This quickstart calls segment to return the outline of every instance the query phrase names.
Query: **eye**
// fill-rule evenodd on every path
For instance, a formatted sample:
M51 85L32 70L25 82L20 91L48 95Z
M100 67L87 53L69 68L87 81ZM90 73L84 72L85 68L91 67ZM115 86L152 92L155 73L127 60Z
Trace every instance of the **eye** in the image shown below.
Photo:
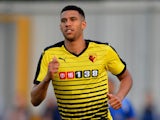
M78 19L75 17L71 17L71 21L76 21Z
M65 23L67 20L68 19L62 18L61 21L63 23Z

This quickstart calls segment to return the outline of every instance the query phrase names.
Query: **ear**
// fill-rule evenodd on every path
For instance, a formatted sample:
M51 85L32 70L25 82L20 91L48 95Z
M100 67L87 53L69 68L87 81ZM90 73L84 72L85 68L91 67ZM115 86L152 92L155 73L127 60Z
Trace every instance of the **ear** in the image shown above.
M83 21L82 22L82 29L84 30L86 28L87 24L85 20Z
M62 33L62 28L61 24L59 24L59 28L61 31Z

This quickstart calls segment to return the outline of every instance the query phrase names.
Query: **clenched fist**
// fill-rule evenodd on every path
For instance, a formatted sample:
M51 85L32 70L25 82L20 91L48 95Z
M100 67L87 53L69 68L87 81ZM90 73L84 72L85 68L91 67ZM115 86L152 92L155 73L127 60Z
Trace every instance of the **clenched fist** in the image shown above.
M53 75L58 72L59 64L59 63L56 57L54 57L50 63L49 61L48 70L48 74L50 79L53 78Z

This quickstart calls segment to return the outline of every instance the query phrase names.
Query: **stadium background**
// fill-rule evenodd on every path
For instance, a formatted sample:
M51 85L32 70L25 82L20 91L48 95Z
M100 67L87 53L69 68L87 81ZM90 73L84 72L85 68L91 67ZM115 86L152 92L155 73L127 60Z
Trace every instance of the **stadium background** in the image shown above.
M23 2L17 1L0 1L0 114L3 114L4 109L10 107L16 101L18 101L17 96L22 96L33 113L37 113L43 108L42 106L35 108L30 105L30 90L33 85L32 84L38 60L43 49L47 46L63 39L63 37L59 29L59 14L61 9L68 4L74 4L83 8L86 14L87 28L85 31L85 38L111 43L118 52L126 62L133 76L134 84L132 89L128 96L131 100L139 115L144 105L145 95L151 93L155 104L158 111L160 111L160 107L159 103L160 97L159 83L160 53L159 55L160 47L160 33L159 35L160 27L160 1L148 1L143 0L137 1L119 1L113 0L107 1L103 0L99 1L76 1L40 1L42 2L34 1ZM49 95L53 94L49 91Z

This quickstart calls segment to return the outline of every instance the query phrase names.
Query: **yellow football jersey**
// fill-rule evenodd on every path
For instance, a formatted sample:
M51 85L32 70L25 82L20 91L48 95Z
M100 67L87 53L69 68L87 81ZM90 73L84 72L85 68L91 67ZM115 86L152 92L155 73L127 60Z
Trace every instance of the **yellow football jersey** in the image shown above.
M42 54L38 64L36 75L34 80L34 84L37 84L42 81L47 73L48 68L48 64L55 56L60 64L58 71L54 76L54 79L52 83L57 100L58 106L62 119L68 120L69 119L77 120L80 119L89 119L112 120L108 107L108 100L107 96L108 90L108 76L107 71L110 71L112 74L117 75L121 74L126 68L125 62L122 61L116 52L109 44L105 43L98 42L96 41L86 40L87 47L81 54L77 55L69 52L65 47L63 41L56 44L52 46L46 48Z

